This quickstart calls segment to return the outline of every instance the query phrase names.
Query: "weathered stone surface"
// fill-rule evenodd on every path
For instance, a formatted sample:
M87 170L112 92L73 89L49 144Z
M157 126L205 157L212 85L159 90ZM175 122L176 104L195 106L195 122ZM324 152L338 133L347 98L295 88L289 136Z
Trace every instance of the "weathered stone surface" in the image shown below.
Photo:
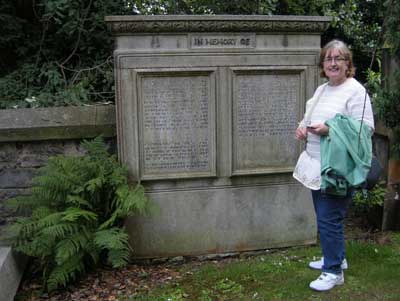
M105 18L109 25L111 30L116 34L150 33L191 32L299 32L320 33L327 29L330 19L326 17L308 16L271 16L261 15L239 16L222 16L224 15L208 16L204 15L200 16L192 15L193 16L173 15L161 15L159 16L109 16Z
M150 217L140 217L130 218L127 222L127 228L131 235L131 241L134 251L134 255L138 257L159 257L185 255L195 255L225 253L264 249L266 245L270 247L284 247L296 245L310 244L315 242L316 228L312 203L309 199L310 193L296 184L286 184L288 185L270 186L226 187L217 189L205 189L193 191L181 191L157 192L149 193L149 197L160 207L160 214Z
M31 186L31 181L36 171L35 169L30 169L26 168L28 169L4 169L0 171L0 189L9 188L27 188Z
M0 203L5 200L12 198L19 195L23 195L27 194L30 190L31 189L18 189L12 188L10 189L0 189Z
M94 137L101 134L106 137L110 137L115 136L115 113L114 106L93 106L71 107L42 108L32 109L0 110L0 142L5 141L28 141L58 139L70 139Z
M10 247L0 247L0 300L5 301L12 301L17 291L27 260L27 258L17 254L12 251Z
M292 136L304 111L305 101L311 97L319 82L317 63L320 49L320 34L326 27L330 18L321 17L243 16L114 16L105 18L116 36L115 62L117 95L117 116L118 148L120 159L128 165L131 177L145 185L148 195L160 207L160 214L155 217L130 218L127 223L136 257L157 257L238 252L315 242L316 230L309 192L292 179L291 174L303 146Z

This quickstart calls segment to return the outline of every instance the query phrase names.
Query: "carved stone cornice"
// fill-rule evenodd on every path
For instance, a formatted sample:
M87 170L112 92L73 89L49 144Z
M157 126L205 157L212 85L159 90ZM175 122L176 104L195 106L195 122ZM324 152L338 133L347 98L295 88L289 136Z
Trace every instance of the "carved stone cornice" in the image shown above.
M160 15L156 16L107 16L105 19L114 35L126 34L147 33L172 33L195 32L295 32L320 33L324 31L328 28L331 18L318 16L267 16L231 15L233 16L221 15L212 16L208 15Z

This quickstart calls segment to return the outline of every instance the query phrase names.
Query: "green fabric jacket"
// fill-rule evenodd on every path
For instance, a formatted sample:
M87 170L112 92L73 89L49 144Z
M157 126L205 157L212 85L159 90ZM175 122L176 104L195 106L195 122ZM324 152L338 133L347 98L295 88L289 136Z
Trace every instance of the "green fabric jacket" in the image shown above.
M325 122L329 129L329 134L326 136L321 136L320 142L321 150L321 191L334 195L343 196L347 195L350 187L357 187L362 185L365 181L371 165L372 151L371 131L369 127L363 123L359 141L360 122L350 117L338 113L335 117Z

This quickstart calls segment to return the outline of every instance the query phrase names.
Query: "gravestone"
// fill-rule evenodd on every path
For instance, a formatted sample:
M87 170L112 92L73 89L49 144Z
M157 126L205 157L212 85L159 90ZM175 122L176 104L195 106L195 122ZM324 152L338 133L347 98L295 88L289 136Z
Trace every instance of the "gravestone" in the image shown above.
M114 55L116 80L117 135L120 161L127 163L132 180L139 181L145 186L147 195L159 206L159 213L153 216L128 218L127 222L135 257L156 257L233 252L308 244L316 242L316 230L310 192L293 180L292 172L303 145L294 139L294 132L303 114L306 100L311 97L319 82L318 60L320 48L320 35L327 27L330 19L325 17L289 16L108 16L106 20L116 39Z

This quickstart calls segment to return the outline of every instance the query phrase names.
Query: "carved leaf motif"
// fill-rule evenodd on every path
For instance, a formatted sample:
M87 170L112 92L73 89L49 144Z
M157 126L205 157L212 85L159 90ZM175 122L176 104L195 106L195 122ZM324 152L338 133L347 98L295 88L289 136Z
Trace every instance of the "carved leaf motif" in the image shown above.
M152 21L141 20L135 21L110 21L111 25L111 30L114 34L127 33L154 33L177 32L275 32L279 31L296 32L322 32L327 29L329 22L319 21L314 22L310 21L290 21L268 20L260 20L254 21L242 20L244 21L236 20L232 21L226 20L192 20L174 20Z

